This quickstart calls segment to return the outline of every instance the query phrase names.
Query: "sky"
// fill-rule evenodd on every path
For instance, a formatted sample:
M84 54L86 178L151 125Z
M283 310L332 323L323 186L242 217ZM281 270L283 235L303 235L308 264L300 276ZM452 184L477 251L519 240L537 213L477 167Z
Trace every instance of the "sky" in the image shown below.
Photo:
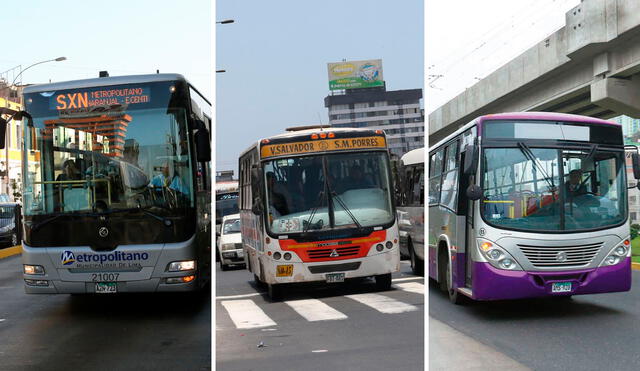
M383 75L389 90L422 88L424 84L424 15L423 0L390 1L386 0L332 0L316 1L282 0L263 1L257 0L216 0L216 20L235 19L235 24L215 24L216 44L216 69L225 69L225 73L216 73L216 91L217 143L216 162L218 170L237 169L238 155L260 138L282 133L288 126L328 124L328 113L323 100L329 93L326 63L347 60L382 59Z
M98 77L98 71L107 70L111 76L155 73L157 69L162 73L181 73L209 99L212 93L211 76L212 15L211 0L192 0L177 2L146 0L112 0L108 2L59 0L55 1L32 0L28 1L8 1L2 3L3 50L0 56L0 73L20 65L24 68L34 63L64 56L66 61L43 63L23 72L22 83L42 83Z
M503 65L565 25L565 13L580 3L580 0L460 0L453 1L435 0L426 0L426 69L427 81L426 85L425 114L430 113Z

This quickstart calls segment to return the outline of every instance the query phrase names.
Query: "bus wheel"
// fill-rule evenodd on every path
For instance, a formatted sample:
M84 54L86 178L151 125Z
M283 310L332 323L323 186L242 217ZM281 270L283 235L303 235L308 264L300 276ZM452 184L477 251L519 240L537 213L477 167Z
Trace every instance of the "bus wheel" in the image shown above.
M256 287L260 288L264 288L265 287L265 283L264 282L260 280L259 276L254 273L254 282L256 286Z
M444 292L448 292L447 281L447 271L446 271L448 264L448 257L447 252L445 247L440 247L438 255L438 262L437 266L438 282L440 290Z
M376 275L375 278L376 287L378 291L385 291L390 290L392 281L392 278L390 273L385 274L381 275Z
M466 303L466 297L458 292L457 289L453 288L453 283L451 279L451 262L450 260L446 266L445 279L449 299L453 304L460 305Z
M409 249L412 272L416 275L422 276L424 273L424 261L421 261L417 256L413 248L412 243L413 242L409 241Z
M278 301L281 299L282 295L282 288L280 285L276 284L268 284L268 294L271 301Z

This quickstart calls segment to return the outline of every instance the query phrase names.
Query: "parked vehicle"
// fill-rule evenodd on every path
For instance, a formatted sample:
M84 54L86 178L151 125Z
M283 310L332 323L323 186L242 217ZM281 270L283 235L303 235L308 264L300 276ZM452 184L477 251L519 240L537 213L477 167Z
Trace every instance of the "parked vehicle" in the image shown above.
M240 215L238 214L226 215L222 220L220 233L217 239L217 249L220 255L219 259L222 271L227 271L230 265L241 265L245 266L241 235L240 222Z
M0 206L0 248L15 246L20 244L21 240L21 223L20 225L21 215L20 211L21 207L19 203L2 203Z

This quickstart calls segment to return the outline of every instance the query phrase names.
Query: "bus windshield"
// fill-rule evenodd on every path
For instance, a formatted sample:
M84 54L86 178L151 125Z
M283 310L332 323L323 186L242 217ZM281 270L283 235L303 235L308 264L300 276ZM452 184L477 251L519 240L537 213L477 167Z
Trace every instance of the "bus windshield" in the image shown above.
M25 174L24 211L26 215L89 213L145 208L157 209L153 213L175 214L176 210L194 206L194 195L192 181L192 168L186 111L180 104L184 98L173 82L154 82L145 84L129 84L25 94L28 112L34 117L34 126L25 128L25 163L29 164Z
M391 223L394 217L391 201L391 187L389 183L389 169L388 158L385 152L362 152L358 153L318 155L272 160L265 163L266 201L270 231L276 234L286 234L319 230L371 227Z
M520 142L518 148L488 148L484 149L482 186L484 193L482 201L482 214L485 221L492 225L509 229L544 231L573 231L598 229L621 224L626 220L626 193L624 152L601 149L595 143L582 149L540 148L528 146Z

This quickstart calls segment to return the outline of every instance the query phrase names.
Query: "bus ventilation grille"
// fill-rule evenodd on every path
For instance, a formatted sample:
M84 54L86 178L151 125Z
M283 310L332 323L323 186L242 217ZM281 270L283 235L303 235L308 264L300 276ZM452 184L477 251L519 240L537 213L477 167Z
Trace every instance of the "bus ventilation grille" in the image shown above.
M591 244L559 246L540 246L519 244L517 245L533 266L542 268L578 266L583 266L588 265L599 252L604 242L595 242Z

